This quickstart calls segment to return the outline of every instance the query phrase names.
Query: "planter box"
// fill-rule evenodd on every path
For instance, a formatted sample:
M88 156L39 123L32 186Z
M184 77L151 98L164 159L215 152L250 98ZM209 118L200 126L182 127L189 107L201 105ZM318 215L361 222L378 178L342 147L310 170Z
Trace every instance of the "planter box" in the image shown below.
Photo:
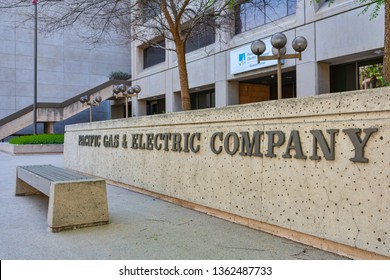
M40 153L38 154L45 153L63 153L63 144L35 144L17 145L6 143L0 143L0 151L1 151L13 154L31 154Z

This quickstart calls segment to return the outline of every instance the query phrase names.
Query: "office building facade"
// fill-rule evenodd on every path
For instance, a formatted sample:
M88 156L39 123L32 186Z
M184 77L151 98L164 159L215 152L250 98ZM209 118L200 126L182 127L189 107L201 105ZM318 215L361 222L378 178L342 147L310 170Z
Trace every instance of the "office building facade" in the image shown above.
M268 44L268 52L270 36L278 32L283 32L287 37L287 53L294 53L291 43L296 36L304 36L308 42L308 47L302 54L302 60L294 59L285 60L282 67L283 98L294 98L359 89L370 86L364 83L371 68L381 68L383 60L384 32L384 18L383 9L376 18L370 20L369 13L361 14L365 7L352 0L337 0L330 5L329 1L293 0L281 1L277 0L257 1L266 4L263 8L256 7L256 11L245 1L238 2L234 8L235 16L231 23L231 32L222 31L206 32L188 47L186 55L192 104L193 109L225 106L277 99L276 78L276 62L254 64L256 57L250 52L250 46L253 41L261 39ZM181 99L177 58L174 52L134 42L132 46L132 81L143 88L137 99L132 101L132 116L138 116L181 111ZM173 43L167 40L162 40L157 43L169 47L174 47ZM379 79L376 86L380 85Z

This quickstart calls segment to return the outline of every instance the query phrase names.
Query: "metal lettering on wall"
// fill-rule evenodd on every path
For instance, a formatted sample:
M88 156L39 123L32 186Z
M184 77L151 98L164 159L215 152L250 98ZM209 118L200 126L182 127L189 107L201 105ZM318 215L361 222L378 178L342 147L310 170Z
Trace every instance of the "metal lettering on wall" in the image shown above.
M209 139L209 150L216 155L223 153L233 156L237 154L242 156L277 158L278 156L287 159L293 158L300 159L320 160L319 150L321 150L323 157L327 160L335 160L336 156L336 142L337 138L340 133L340 129L328 129L324 132L321 130L310 130L312 146L310 155L304 154L304 149L299 130L293 130L288 133L280 130L266 131L242 132L216 132L211 135ZM97 135L79 135L78 146L114 148L121 147L125 149L168 151L174 152L197 153L202 150L201 143L201 133L146 133ZM350 149L354 155L349 159L353 162L359 162L366 163L370 160L364 156L366 146L372 134L377 132L378 128L367 128L363 129L355 128L341 130L349 141ZM262 143L266 143L265 147L262 150Z

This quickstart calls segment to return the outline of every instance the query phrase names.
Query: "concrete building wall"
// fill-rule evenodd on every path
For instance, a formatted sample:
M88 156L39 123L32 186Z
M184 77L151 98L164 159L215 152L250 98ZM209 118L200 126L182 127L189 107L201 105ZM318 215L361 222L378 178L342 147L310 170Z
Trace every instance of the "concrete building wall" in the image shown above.
M61 102L108 80L109 74L113 71L121 71L130 73L131 67L130 44L116 44L112 41L106 41L99 44L93 45L77 36L77 27L73 30L46 35L39 31L38 36L38 102ZM33 103L33 78L34 74L33 53L34 29L33 20L28 18L19 10L2 10L0 18L0 99L0 118L3 118Z
M308 47L302 54L302 60L293 59L285 60L283 67L283 72L295 71L296 75L295 96L300 97L328 93L330 89L330 66L350 62L383 57L373 51L383 50L384 34L384 16L382 10L376 19L370 20L368 14L360 14L365 7L359 7L354 0L337 0L330 6L327 1L322 1L318 4L310 0L298 0L295 14L245 32L232 36L228 34L218 34L214 44L187 54L187 62L190 88L192 92L203 89L215 88L216 107L238 104L238 83L245 80L269 76L276 73L276 66L272 66L244 72L237 74L232 74L230 70L230 51L259 39L266 39L278 32L284 32L288 39L287 48L287 53L294 53L290 43L297 36L305 36L308 41ZM178 72L175 53L167 52L165 62L143 70L142 57L143 45L135 42L132 46L132 57L134 62L132 66L133 82L140 84L143 89L138 98L141 104L133 106L143 107L146 100L150 100L157 96L166 98L167 112L180 111L180 103L177 99L180 91ZM221 37L225 38L225 43L217 40Z

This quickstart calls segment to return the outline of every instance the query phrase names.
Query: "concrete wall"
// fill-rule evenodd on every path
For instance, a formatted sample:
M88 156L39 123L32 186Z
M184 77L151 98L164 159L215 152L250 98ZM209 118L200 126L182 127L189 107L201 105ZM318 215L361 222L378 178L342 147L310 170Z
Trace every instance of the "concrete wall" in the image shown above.
M348 255L346 248L361 250L390 257L390 206L389 164L390 126L388 121L390 105L390 88L371 90L265 102L211 109L74 125L66 127L64 154L65 167L100 176L127 186L131 185L145 191L179 200L196 208L206 207L206 212L220 211L235 221L247 219L276 227L275 234L287 229L286 237L296 239L297 235L304 234L299 240L306 243L314 236L318 239L313 245ZM332 242L332 250L327 242Z

